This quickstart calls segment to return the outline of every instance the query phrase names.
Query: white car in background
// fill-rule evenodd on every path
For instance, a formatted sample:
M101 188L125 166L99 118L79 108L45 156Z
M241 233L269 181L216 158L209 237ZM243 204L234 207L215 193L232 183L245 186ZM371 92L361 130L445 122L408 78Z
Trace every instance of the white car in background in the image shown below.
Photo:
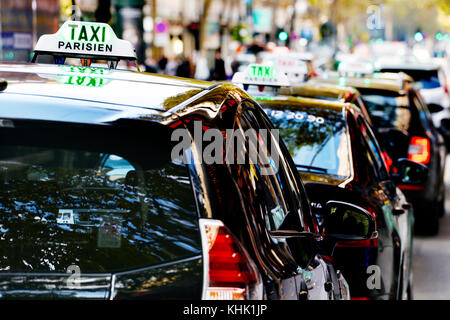
M440 128L442 119L450 118L450 99L447 78L447 70L439 63L431 61L426 63L409 60L405 60L403 63L377 64L377 71L386 72L404 72L413 78L416 86L432 113L432 117L435 127Z

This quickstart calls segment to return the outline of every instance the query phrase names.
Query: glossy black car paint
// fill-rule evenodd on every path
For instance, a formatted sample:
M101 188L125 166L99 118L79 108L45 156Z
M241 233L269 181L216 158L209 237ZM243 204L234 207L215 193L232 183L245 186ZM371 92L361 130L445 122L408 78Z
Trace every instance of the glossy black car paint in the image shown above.
M416 221L416 232L423 234L432 235L437 233L439 229L439 218L444 212L445 190L444 179L446 148L444 139L434 125L429 111L426 104L418 91L410 81L399 73L396 81L373 77L360 78L356 77L340 77L333 75L325 79L316 79L320 82L338 84L345 79L346 85L354 87L359 91L366 108L370 115L373 129L382 149L387 152L393 162L401 158L408 158L408 152L412 136L427 138L430 143L430 160L425 164L429 169L427 182L417 186L399 186L405 194L409 202L413 204ZM366 96L397 98L402 106L398 108L403 111L389 117L390 123L380 121L380 117L374 113ZM405 117L405 113L411 115ZM396 73L390 76L395 77Z
M200 161L197 145L191 142L189 153L193 161L186 167L186 174L189 178L197 217L182 221L173 221L188 229L195 239L184 238L179 228L166 229L164 234L153 233L148 237L163 251L170 250L174 244L169 242L176 237L183 254L176 250L151 263L145 263L147 257L135 265L124 268L117 267L78 273L82 285L74 287L68 285L69 274L64 271L67 266L59 266L55 271L48 262L40 272L22 265L19 271L16 264L1 266L0 298L30 299L34 298L159 299L200 299L202 295L204 272L202 248L200 243L198 218L221 219L244 246L257 265L263 279L265 296L270 299L340 299L341 295L339 281L332 265L326 263L319 254L314 234L318 231L301 180L283 143L279 145L280 170L273 176L262 176L250 165L205 164ZM234 86L224 85L212 86L208 83L168 77L110 70L104 76L95 68L25 65L1 65L0 76L8 80L8 86L0 95L2 127L1 143L8 144L8 136L17 132L46 132L62 148L64 139L80 143L82 148L102 146L107 154L113 150L144 165L159 152L152 152L152 144L168 148L162 157L167 162L167 151L174 143L167 138L177 129L186 129L194 135L195 121L202 121L202 130L217 128L221 130L237 128L239 124L256 129L272 129L270 121L249 95ZM273 184L283 183L283 189L278 189L276 196L283 204L286 216L285 231L306 232L306 236L290 238L282 234L281 230L267 230L268 203L275 200L264 192L262 179ZM26 145L33 144L39 147L48 142L39 140L39 134L17 134L17 141ZM103 79L101 87L87 87L82 80L87 71L91 76ZM96 260L98 256L77 256L74 251L66 260L76 262ZM140 139L149 138L146 143L142 142L140 150L130 141L139 132ZM165 180L154 181L153 191L169 187ZM2 229L2 236L20 242L13 237L21 237L20 232L9 238L8 229ZM101 134L77 137L70 132L90 132ZM34 268L46 258L37 254ZM107 140L108 133L117 131L130 133L110 136ZM115 258L126 261L126 257L119 255ZM130 186L134 186L134 178L130 176ZM42 188L42 197L46 197L46 191ZM50 262L58 262L55 256ZM161 235L166 241L158 240ZM2 220L7 217L3 211ZM77 130L83 127L90 130ZM51 131L52 124L56 129Z
M411 278L411 259L413 215L404 196L389 177L377 142L360 110L351 104L338 104L314 99L276 98L271 101L260 99L261 103L270 116L274 110L299 111L317 117L322 117L327 121L341 121L346 125L345 134L350 144L349 149L351 168L349 176L341 176L331 173L323 172L321 168L310 167L311 169L299 167L300 172L313 208L320 221L324 215L323 210L328 200L337 200L356 204L375 214L378 228L378 239L364 242L340 242L334 251L333 256L335 267L340 269L348 281L353 298L384 299L401 299L407 297ZM271 117L275 126L281 129L281 135L290 149L294 151L295 145L307 145L319 138L326 141L327 137L320 134L320 126L314 127L303 126L298 133L286 130L283 134L283 128L289 128L289 122L285 122L275 117ZM368 284L373 278L369 279L375 272L380 278L380 285ZM372 142L372 148L368 147Z
M428 110L427 106L416 89L410 87L399 95L407 100L407 107L411 114L410 120L406 123L404 128L390 127L383 126L377 123L377 118L372 116L373 124L378 139L383 147L394 161L401 158L408 158L408 149L412 137L424 137L428 139L430 143L430 160L425 164L429 169L428 177L425 183L419 186L410 187L401 185L399 186L413 205L416 219L416 232L433 235L438 233L439 229L439 217L444 214L445 191L444 177L446 148L444 138L435 127L432 121L430 112ZM382 95L387 93L382 90L374 90L359 88L363 99L366 94L377 94Z

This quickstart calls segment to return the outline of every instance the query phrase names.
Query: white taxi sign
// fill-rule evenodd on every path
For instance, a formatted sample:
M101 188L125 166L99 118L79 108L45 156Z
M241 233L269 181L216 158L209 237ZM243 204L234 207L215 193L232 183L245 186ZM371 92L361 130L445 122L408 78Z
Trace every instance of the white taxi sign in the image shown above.
M117 38L111 26L105 23L78 21L66 21L55 34L42 35L36 44L34 51L35 52L34 61L38 54L46 54L60 56L82 58L93 58L109 60L136 60L136 54L132 44L128 41Z
M236 72L232 79L232 83L246 85L271 86L278 87L285 86L289 86L290 84L288 77L282 73L278 73L274 66L270 65L266 65L250 64L245 72Z

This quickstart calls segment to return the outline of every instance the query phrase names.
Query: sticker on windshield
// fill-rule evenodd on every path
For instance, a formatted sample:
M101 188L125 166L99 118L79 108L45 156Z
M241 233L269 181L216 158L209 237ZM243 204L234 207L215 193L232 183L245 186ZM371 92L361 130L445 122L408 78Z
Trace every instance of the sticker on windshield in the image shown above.
M297 121L316 122L314 123L322 124L326 121L323 117L319 117L300 111L295 111L285 110L287 111L278 110L264 109L267 114L272 118L277 119L283 119Z
M98 241L97 246L100 248L120 248L121 244L122 223L122 219L118 217L114 216L102 216L102 222L98 230Z
M69 224L73 225L74 223L74 217L73 210L69 209L59 209L57 218L56 220L58 224Z

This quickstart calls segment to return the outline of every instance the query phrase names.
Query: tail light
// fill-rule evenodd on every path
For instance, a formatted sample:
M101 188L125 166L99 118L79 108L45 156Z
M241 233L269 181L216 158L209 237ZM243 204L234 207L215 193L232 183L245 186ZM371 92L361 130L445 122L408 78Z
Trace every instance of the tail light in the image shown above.
M200 224L204 255L204 282L203 299L208 300L261 300L263 297L263 287L261 277L255 264L237 239L233 236L229 230L220 220L206 219L200 219Z
M378 246L378 238L373 238L375 239L359 240L339 241L336 245L336 247L359 248L377 248Z
M422 164L427 164L430 160L430 143L429 139L422 137L412 137L411 140L408 151L408 159Z
M373 300L369 297L351 297L351 300Z

